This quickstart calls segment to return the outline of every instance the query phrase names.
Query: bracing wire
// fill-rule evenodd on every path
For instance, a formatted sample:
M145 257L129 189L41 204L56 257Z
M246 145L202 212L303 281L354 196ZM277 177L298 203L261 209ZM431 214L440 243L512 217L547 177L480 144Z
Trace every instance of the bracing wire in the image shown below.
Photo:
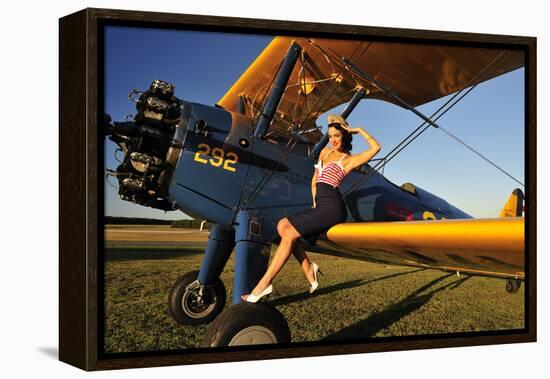
M494 70L509 57L507 56L499 62L496 62L505 54L502 52L490 62L459 91L447 101L435 112L428 119L433 123L441 117L453 107L477 86L476 84L469 88L462 96L461 93L475 81L479 77L483 78L479 81L481 82ZM360 184L369 179L382 168L406 147L417 138L426 130L431 126L426 120L411 133L406 137L387 154L384 158L379 160L377 164L373 169L371 173L360 179L346 190L344 197L351 191ZM504 171L489 160L481 155L472 148L468 146L462 141L459 141L472 150L490 163L509 176L514 180L523 186L523 184ZM432 118L444 109L449 104L451 105L434 119L432 121ZM440 130L441 129L449 134L449 132L438 125ZM455 102L454 100L459 96L460 96ZM417 133L418 129L421 131ZM453 101L455 103L450 104ZM420 130L423 126L424 128ZM459 138L454 136L452 137Z
M347 69L343 76L341 81L337 83L337 84L330 93L326 96L321 96L315 105L302 121L305 123L312 113L314 109L322 109L325 105L335 93L342 83L344 83L348 76L351 72ZM369 42L357 59L359 61L370 47L373 42ZM355 55L361 46L360 43L351 55L350 60ZM325 52L323 52L327 57L336 63L338 63L338 61L330 56ZM319 105L322 100L324 102Z
M525 187L524 184L507 172L502 168L495 163L479 152L462 140L447 130L442 127L438 128L440 129L444 132L449 136L464 146L471 151L490 164L523 187Z

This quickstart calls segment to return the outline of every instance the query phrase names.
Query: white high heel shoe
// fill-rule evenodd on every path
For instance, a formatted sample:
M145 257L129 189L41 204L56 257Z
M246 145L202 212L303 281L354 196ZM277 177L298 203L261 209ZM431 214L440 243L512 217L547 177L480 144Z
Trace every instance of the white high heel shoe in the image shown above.
M273 287L271 284L267 287L258 295L257 296L252 294L252 293L248 295L245 301L250 303L254 303L258 302L261 298L272 293L273 289Z
M323 275L317 264L312 262L313 270L314 281L311 284L309 291L310 294L314 292L318 287L319 284L317 278L317 274Z

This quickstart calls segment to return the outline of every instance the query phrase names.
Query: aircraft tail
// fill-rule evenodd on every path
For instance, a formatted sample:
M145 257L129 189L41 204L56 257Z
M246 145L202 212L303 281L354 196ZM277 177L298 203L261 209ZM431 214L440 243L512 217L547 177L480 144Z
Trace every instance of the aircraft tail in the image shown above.
M521 189L515 188L505 205L501 211L499 217L521 217L523 213L524 203L524 195Z

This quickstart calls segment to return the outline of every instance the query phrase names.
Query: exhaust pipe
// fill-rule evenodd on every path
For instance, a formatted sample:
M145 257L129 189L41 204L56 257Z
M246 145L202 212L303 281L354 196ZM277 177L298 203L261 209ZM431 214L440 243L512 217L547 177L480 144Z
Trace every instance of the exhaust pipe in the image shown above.
M181 114L180 120L176 126L174 134L170 143L170 146L166 155L166 169L160 174L158 182L158 194L161 196L168 196L168 190L181 155L185 141L186 134L191 112L191 105L183 100L180 106Z

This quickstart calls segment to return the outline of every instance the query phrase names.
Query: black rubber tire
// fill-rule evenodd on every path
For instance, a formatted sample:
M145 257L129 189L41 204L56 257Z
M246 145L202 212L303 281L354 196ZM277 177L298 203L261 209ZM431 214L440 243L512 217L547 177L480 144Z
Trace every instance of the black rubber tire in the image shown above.
M185 325L196 325L208 323L215 319L225 306L226 300L226 290L224 284L218 277L212 285L206 287L205 294L207 307L200 308L195 302L196 296L184 289L198 278L199 271L195 270L187 273L178 278L170 290L168 296L168 313L178 324Z
M514 293L518 292L518 291L521 286L521 281L517 279L508 279L506 283L506 291L509 293Z
M287 323L283 315L274 307L265 303L243 303L232 305L219 315L209 328L202 344L203 347L231 346L242 345L249 345L271 343L291 343L291 338L290 331ZM239 333L248 333L246 334L239 337ZM271 341L266 343L266 339Z

